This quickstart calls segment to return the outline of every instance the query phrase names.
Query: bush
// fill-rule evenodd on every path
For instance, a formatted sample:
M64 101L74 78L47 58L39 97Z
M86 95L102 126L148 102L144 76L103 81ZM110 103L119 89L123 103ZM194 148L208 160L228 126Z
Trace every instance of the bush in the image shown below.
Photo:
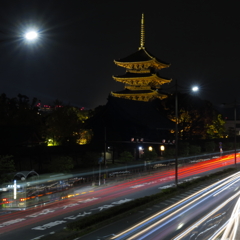
M49 170L52 172L59 172L64 173L68 172L72 169L74 168L73 159L71 157L67 156L58 156L60 157L55 157L51 160Z
M226 150L230 150L234 149L234 142L223 142L223 147L222 145L223 151Z
M82 164L85 166L94 166L100 164L98 163L100 156L101 158L101 153L95 152L86 152L84 156L83 157Z
M145 160L152 160L157 158L157 154L155 150L153 149L152 151L146 150L144 150L144 153L142 155L142 159Z
M10 181L13 177L13 174L10 174L16 171L15 168L14 159L13 161L13 156L6 155L4 156L0 156L0 184L3 183Z
M174 148L168 147L167 147L163 153L163 157L170 158L175 157L176 150L174 145Z
M191 155L197 155L201 153L201 147L199 146L194 145L190 145L189 152Z
M179 142L178 149L178 154L181 156L188 156L189 154L190 146L189 148L189 143L187 142Z
M131 153L127 151L125 151L121 153L120 156L119 160L125 162L129 162L133 160L133 157Z
M208 152L214 152L215 150L215 142L213 141L209 141L211 142L206 142L204 145L205 151Z

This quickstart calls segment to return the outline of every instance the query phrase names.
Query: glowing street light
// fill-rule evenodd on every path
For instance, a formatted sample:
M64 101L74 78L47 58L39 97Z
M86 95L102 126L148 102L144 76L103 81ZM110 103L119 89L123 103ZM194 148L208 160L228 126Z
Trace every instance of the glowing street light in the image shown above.
M175 92L175 116L176 120L175 125L175 182L176 188L178 185L178 126L179 122L178 111L178 86L177 81L176 79ZM193 86L192 89L193 92L198 92L199 89L198 86Z
M163 145L160 146L160 151L162 157L164 150L165 152L165 146Z
M24 38L28 41L32 41L37 39L38 37L38 33L36 31L32 30L33 31L29 31L25 33Z
M192 89L193 92L197 92L199 90L198 86L193 86Z

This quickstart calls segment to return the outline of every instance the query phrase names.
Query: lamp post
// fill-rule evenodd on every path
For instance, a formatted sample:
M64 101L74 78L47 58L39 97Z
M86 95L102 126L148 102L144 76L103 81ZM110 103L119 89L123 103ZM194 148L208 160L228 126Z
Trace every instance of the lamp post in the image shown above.
M176 117L175 126L175 182L176 188L178 185L178 126L179 122L178 109L178 86L177 81L176 79L175 92L175 119ZM198 86L193 86L191 90L194 92L197 92L199 90Z
M99 157L98 164L99 162L99 187L101 184L101 164L103 161L103 157L101 157L103 156Z
M165 146L163 145L160 146L160 151L162 157L164 150L165 152Z
M235 162L235 166L237 169L237 164L236 149L236 108L237 104L236 103L236 98L234 101L234 148Z
M224 105L232 107L233 105L234 109L234 162L236 169L237 167L237 161L236 146L236 131L237 117L236 118L237 113L236 115L237 109L237 104L236 99L234 99L234 103L228 104L224 103Z
M175 129L175 184L177 188L178 185L178 87L177 82L176 80L175 96L175 116L176 120Z

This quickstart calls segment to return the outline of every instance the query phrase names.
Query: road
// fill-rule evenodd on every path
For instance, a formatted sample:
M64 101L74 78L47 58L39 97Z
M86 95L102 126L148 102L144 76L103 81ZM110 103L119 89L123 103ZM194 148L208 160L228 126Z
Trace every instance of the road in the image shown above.
M39 239L50 234L53 234L57 231L65 227L67 223L86 216L93 214L134 199L159 192L159 188L168 185L173 184L175 173L172 169L158 172L151 172L150 175L139 177L138 178L121 182L113 182L109 185L102 185L99 187L85 186L75 190L74 194L69 198L61 201L55 202L45 205L39 206L23 211L19 211L8 213L1 212L0 219L0 238L4 240L11 240L18 236L19 238L28 240ZM198 162L179 168L179 179L192 179L192 176L197 177L223 167L227 167L234 163L233 157L235 156L231 155L200 162Z
M200 240L211 239L215 232L223 226L227 222L231 215L234 207L239 197L240 193L239 182L240 184L240 171L238 173L202 189L186 197L180 196L181 200L175 198L165 201L165 203L173 202L169 206L157 212L155 208L155 214L151 214L149 210L143 212L139 212L130 217L111 224L95 232L82 237L76 238L83 240L91 239L102 240L106 239L110 240L122 240L126 239L137 240L160 240L158 239L165 240ZM141 215L145 215L144 219L140 220ZM159 207L159 204L152 207ZM127 224L131 227L126 228Z

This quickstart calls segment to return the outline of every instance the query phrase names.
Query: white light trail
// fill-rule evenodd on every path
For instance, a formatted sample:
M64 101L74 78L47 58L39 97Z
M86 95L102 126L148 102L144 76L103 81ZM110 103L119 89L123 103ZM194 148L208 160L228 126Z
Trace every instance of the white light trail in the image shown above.
M213 210L208 214L206 215L194 224L179 235L176 237L171 240L179 240L183 238L184 237L195 228L197 227L211 216L218 211L228 204L232 200L240 195L240 191L236 193L220 205ZM224 239L226 239L225 237Z
M237 173L236 173L205 188L176 203L152 216L128 229L118 234L111 238L112 239L119 239L117 240L124 239L129 233L129 235L134 232L138 230L138 233L130 237L127 238L130 239L135 239L140 235L144 234L145 232L149 231L157 226L164 221L165 221L174 215L188 207L192 204L198 201L204 197L211 194L213 192L222 187L228 183L235 180L235 179L239 178L240 174L238 171ZM203 192L208 189L213 188L211 187L215 187L213 189L209 190L203 194L201 194L201 196L196 198L187 204L184 204L184 206L169 214L167 216L156 222L156 221L148 227L144 226L149 223L154 219L167 212L184 202ZM146 227L141 231L140 232L138 228L144 227L142 226Z

